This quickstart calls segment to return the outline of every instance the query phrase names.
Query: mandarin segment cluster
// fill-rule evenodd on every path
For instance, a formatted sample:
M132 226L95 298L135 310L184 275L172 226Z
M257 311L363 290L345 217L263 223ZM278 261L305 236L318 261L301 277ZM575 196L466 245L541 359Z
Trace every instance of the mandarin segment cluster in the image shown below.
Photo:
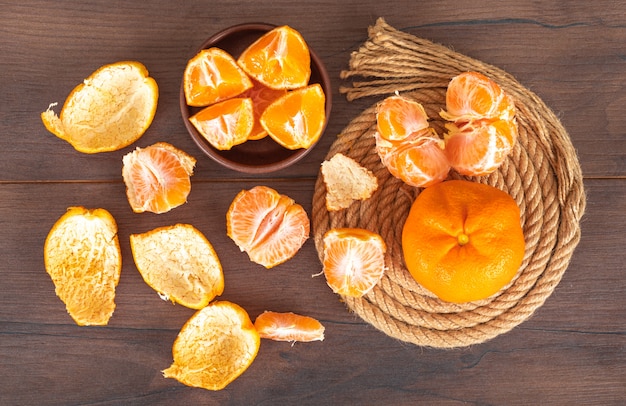
M321 136L326 120L325 106L326 96L320 84L309 82L311 75L311 62L310 51L301 34L290 26L280 26L269 31L247 47L237 58L224 50L216 47L201 50L188 62L184 74L183 88L187 105L202 109L189 117L189 121L211 146L218 150L228 150L245 142L259 140L268 135L282 147L292 150L311 147Z
M421 104L405 96L393 95L378 104L376 113L377 129L375 134L376 148L382 162L392 175L415 187L427 187L445 180L452 169L463 175L472 176L481 176L494 172L504 161L517 142L517 127L514 102L493 80L477 72L464 72L453 78L448 85L446 93L446 110L440 111L440 116L447 121L445 126L447 130L442 139L429 124L427 114Z
M253 323L245 309L229 301L214 299L224 292L224 269L210 241L193 225L180 223L130 235L129 241L135 266L144 280L161 298L196 310L195 314L185 323L172 347L173 363L162 372L165 377L175 379L186 385L213 390L223 389L247 369L258 354L261 338L279 341L318 341L324 339L324 326L314 318L289 312L264 312ZM189 105L208 106L195 116L195 122L208 125L204 115L223 109L215 115L222 130L231 125L231 118L222 113L227 110L239 117L245 117L244 129L226 130L225 145L237 143L229 136L243 132L247 141L278 133L277 127L292 126L278 136L277 142L287 148L308 148L319 138L325 120L324 95L319 84L308 85L310 74L309 50L299 33L286 25L266 34L235 61L227 52L216 49L202 51L189 62L183 83L194 83L187 91ZM72 207L54 224L47 237L44 249L44 264L67 311L78 325L107 325L115 309L115 290L120 278L122 260L115 219L107 210ZM148 129L155 114L158 95L156 83L141 63L128 61L103 66L70 93L58 118L50 108L40 116L46 128L81 152L90 153L114 151L130 145ZM227 235L255 262L269 269L294 257L310 235L309 218L304 208L289 197L265 185L242 191L235 197L227 214ZM161 214L185 204L191 189L191 178L196 162L194 157L166 142L159 142L144 148L139 147L123 156L121 173L132 212ZM259 63L268 66L256 72Z

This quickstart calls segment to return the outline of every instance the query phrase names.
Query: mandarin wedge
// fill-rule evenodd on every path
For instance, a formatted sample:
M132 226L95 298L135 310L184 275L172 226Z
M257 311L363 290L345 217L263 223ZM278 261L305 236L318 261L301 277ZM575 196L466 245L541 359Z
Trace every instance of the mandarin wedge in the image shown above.
M520 221L520 211L514 199L505 192L488 185L462 180L449 180L424 189L413 202L402 232L402 248L407 269L416 281L444 301L458 303L486 299L510 283L520 269L525 253L525 240Z
M245 72L238 66L234 58L227 52L219 48L212 47L201 51L188 61L184 72L183 85L186 102L189 106L202 107L237 96L253 86L252 82Z
M191 188L190 176L192 175L196 160L185 152L165 142L159 142L145 148L137 148L123 157L123 164L122 173L126 188L127 198L133 211L139 213L148 211L158 214L167 212L185 203Z
M122 263L120 247L117 234L117 225L111 214L105 209L87 209L83 207L70 207L64 215L54 224L45 241L44 248L44 258L45 268L54 283L57 296L64 302L68 313L78 325L106 325L115 310L115 290L120 278Z
M189 120L203 137L215 148L219 150L229 150L233 147L247 141L254 127L255 120L254 115L254 108L252 99L240 97L226 100L209 106L190 117Z
M454 124L445 125L449 130L445 137L445 153L449 163L456 171L463 175L472 176L486 175L495 171L510 154L517 141L517 126L515 120L499 120L493 121L479 120L466 123L459 127Z
M322 134L326 122L325 103L325 94L320 84L314 84L304 88L291 91L276 100L266 108L260 118L261 124L272 139L285 148L292 149L309 148L318 141Z
M428 187L446 179L450 170L450 164L444 150L444 141L439 138L432 128L427 131L414 133L401 141L390 141L383 139L377 132L375 135L377 152L383 164L393 176L412 186L419 187Z
M513 100L508 96L496 82L481 73L471 71L462 73L452 78L447 88L446 95L446 111L441 111L440 114L445 120L457 122L460 121L465 122L474 120L489 119L497 119L506 120L512 118L515 113L515 108Z
M244 50L237 60L238 63L247 74L270 88L279 89L295 89L303 87L308 84L311 74L310 52L307 44L299 32L288 26L281 26L270 30Z
M198 311L185 323L174 342L172 350L173 356L173 364L162 372L165 378L173 378L186 385L211 390L220 390L224 388L238 377L250 366L256 357L260 344L260 338L246 311L238 305L227 301L216 301Z
M247 140L256 140L261 139L268 135L267 131L263 127L260 122L260 117L268 106L282 96L288 91L283 89L272 89L255 80L252 88L243 93L240 97L250 98L252 100L254 116L254 126Z
M401 96L396 95L385 98L382 102L378 103L376 107L376 115L377 131L385 140L392 141L400 141L407 138L414 133L421 132L429 128L428 117L426 112L421 104Z
M97 153L118 150L131 144L140 138L151 124L156 112L158 97L158 87L154 79L150 77L144 65L134 61L125 61L102 66L71 91L62 108L58 117L51 108L57 103L51 104L47 110L40 115L46 128L58 137L68 142L78 151L85 153Z
M227 234L236 244L240 249L248 254L250 260L267 268L271 268L284 262L293 257L297 253L309 236L310 228L310 222L307 214L303 207L287 196L279 193L274 189L264 186L257 186L248 190L242 190L233 200L226 215L227 225Z
M395 95L386 98L376 106L376 113L377 129L375 136L377 152L383 164L393 176L412 186L419 187L427 187L442 181L448 176L450 165L444 151L444 142L429 125L427 113L421 104L404 96Z
M333 228L326 232L323 238L323 271L328 285L334 292L342 296L361 297L371 290L382 277L385 271L385 259L386 245L383 239L379 235L368 230L356 228Z
M256 318L254 325L258 332L261 338L279 341L288 341L293 342L298 341L302 342L321 341L324 339L324 334L325 328L319 321L312 317L296 314L291 312L283 313L269 311L265 311Z
M222 294L224 287L224 279L220 261L212 245L201 232L191 225L187 224L177 224L172 226L160 227L142 234L131 234L130 243L134 261L145 282L157 292L163 298L190 308L199 309L205 306L217 296Z

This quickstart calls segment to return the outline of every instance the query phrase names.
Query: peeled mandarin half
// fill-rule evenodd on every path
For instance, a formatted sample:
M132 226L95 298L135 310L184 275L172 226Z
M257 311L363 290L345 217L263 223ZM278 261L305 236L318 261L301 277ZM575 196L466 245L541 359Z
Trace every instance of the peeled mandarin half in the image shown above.
M321 341L324 339L324 334L325 328L319 321L312 317L296 314L291 312L283 313L269 311L265 311L256 318L254 325L258 332L261 338L279 341L298 341L302 342Z
M178 335L172 348L173 362L171 366L163 371L164 378L173 378L186 385L211 390L220 390L224 388L238 377L250 366L256 357L260 346L260 338L246 311L236 304L225 301L216 301L196 312L184 325Z
M517 135L517 126L515 120L498 120L494 121L478 120L480 121L466 123L459 127L453 124L446 125L449 130L445 137L445 153L451 166L460 174L470 176L477 176L486 175L495 171L510 154L516 143Z
M183 83L186 102L189 106L202 107L237 96L252 87L253 83L243 70L238 66L234 58L227 52L219 48L212 47L199 52L188 62L184 74Z
M357 228L333 228L326 232L323 238L323 272L330 288L336 293L343 296L360 297L364 295L372 289L382 277L386 269L384 258L387 246L381 236L368 230Z
M227 225L227 234L237 245L240 249L248 254L250 260L267 268L271 268L292 258L300 249L309 236L310 228L310 222L307 214L303 207L287 196L279 193L274 189L264 186L257 186L248 190L242 190L233 200L226 215Z
M158 214L167 212L185 203L191 188L190 176L192 176L196 160L185 152L165 142L160 142L144 148L137 148L123 157L123 164L122 173L126 188L127 198L133 211L139 213L148 211Z
M314 84L304 88L291 91L276 100L266 108L260 118L261 124L272 139L287 149L309 148L318 141L322 134L326 122L325 107L325 94L320 84Z
M211 244L200 231L188 224L177 224L172 226L161 227L141 234L131 234L130 239L131 249L135 263L145 282L160 294L163 298L190 308L199 309L205 306L218 295L222 294L224 287L224 279L220 261Z
M444 142L429 124L427 113L421 104L404 96L395 95L386 98L376 106L376 113L377 129L375 136L377 152L383 164L393 176L412 186L419 187L426 187L442 181L448 176L450 165L444 151Z
M480 119L499 119L506 120L513 117L515 113L514 102L494 80L480 73L471 71L462 73L454 77L448 85L446 93L446 111L442 111L440 114L443 118L449 121L468 121Z
M297 89L307 85L311 74L310 51L305 41L299 32L288 26L281 26L273 29L265 34L244 50L237 60L238 63L247 74L270 88L279 89Z
M412 186L419 187L427 187L442 181L449 175L450 165L444 150L444 141L440 139L433 129L429 128L425 131L413 133L401 141L388 141L379 134L375 134L377 152L383 164L393 176Z
M67 211L54 225L47 236L44 247L44 257L45 269L52 279L57 296L65 303L68 312L77 325L106 325L115 310L115 290L120 278L122 264L120 247L117 235L117 225L111 214L104 209L87 209L83 207L70 207Z
M51 108L57 103L51 104L49 108L40 115L46 128L55 135L71 144L76 150L86 153L97 153L118 150L131 144L140 138L151 124L156 112L158 97L158 88L154 79L150 77L148 71L140 62L126 61L103 66L90 75L84 82L75 87L66 99L58 117Z
M247 141L254 127L255 122L254 113L254 108L252 99L243 97L237 97L213 104L205 108L188 119L203 137L215 148L219 150L229 150L233 147Z

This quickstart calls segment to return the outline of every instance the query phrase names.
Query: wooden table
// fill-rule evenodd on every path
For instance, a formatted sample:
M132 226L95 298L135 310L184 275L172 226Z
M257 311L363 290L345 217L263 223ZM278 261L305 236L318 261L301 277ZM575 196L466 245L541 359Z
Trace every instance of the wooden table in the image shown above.
M157 0L134 2L0 0L0 258L0 405L276 404L624 404L626 400L626 280L624 276L626 213L626 96L626 4L611 1L579 2L475 1L470 6L451 1L335 1L306 2L274 1L176 2ZM314 244L310 239L294 259L270 271L250 263L225 234L225 215L233 196L242 189L263 183L291 196L309 211L319 166L338 133L374 99L349 102L338 91L350 55L367 37L367 28L382 16L392 26L503 68L543 99L560 118L578 152L587 194L587 209L582 222L582 239L559 286L533 317L507 333L480 345L449 350L424 348L392 339L350 313L322 278L310 278L321 270ZM333 111L323 139L302 162L288 170L267 175L244 175L223 168L202 154L185 130L178 104L179 86L186 61L209 35L228 26L253 21L288 24L298 29L325 62L333 82ZM164 302L144 283L133 264L128 235L177 222L191 222L211 240L223 262L226 286L222 299L239 303L253 318L264 310L291 311L315 316L327 326L324 342L290 344L264 340L253 366L223 391L215 392L187 387L160 374L171 362L171 346L181 326L194 311ZM102 64L131 59L143 62L160 86L160 101L153 125L135 145L115 152L85 156L45 130L38 115L52 102L62 102L72 88ZM117 308L107 327L77 327L68 316L43 266L43 242L53 223L72 205L107 208L117 220L124 263L116 298ZM121 157L136 146L145 146L166 140L198 158L188 203L164 215L134 214L127 203L121 176Z

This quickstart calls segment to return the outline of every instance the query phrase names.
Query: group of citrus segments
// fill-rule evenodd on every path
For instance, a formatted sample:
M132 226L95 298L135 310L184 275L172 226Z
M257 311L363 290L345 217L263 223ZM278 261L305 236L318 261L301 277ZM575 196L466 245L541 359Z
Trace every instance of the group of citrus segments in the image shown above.
M191 224L176 224L129 236L134 263L146 283L164 299L198 310L183 326L172 348L174 363L162 373L185 384L213 390L222 389L244 372L255 358L262 338L291 341L324 340L324 328L317 320L303 315L265 311L252 323L246 311L233 302L213 300L224 292L223 268L209 240ZM236 58L215 47L201 51L188 62L183 79L187 105L203 108L189 120L216 149L225 149L267 135L286 148L308 148L321 134L324 118L324 94L319 85L309 85L310 63L308 48L298 32L284 25L268 32ZM514 144L517 132L512 102L492 80L471 71L452 80L447 93L447 111L440 114L451 122L448 133L442 141L430 127L422 105L400 95L392 96L378 104L376 145L381 161L391 173L410 185L435 189L452 168L466 175L485 174L498 168ZM80 325L106 325L115 310L114 298L121 271L121 253L115 220L107 210L72 206L51 228L44 246L45 267L70 315ZM134 143L148 129L156 110L158 88L143 65L136 62L121 62L99 68L69 95L58 118L50 108L41 115L46 128L81 152L93 153L117 150ZM235 195L226 214L227 235L255 262L269 269L292 258L309 237L310 223L306 210L292 199L267 186L257 186ZM190 190L195 158L163 141L144 148L137 148L123 157L122 173L128 201L134 212L164 213L185 203ZM330 229L324 236L323 271L328 285L338 295L360 297L370 291L385 273L386 244L379 234L365 229ZM446 294L453 286L427 282L433 278L431 270L417 272L410 268L411 274L436 294L452 301L473 300ZM416 239L411 233L425 211L448 197L436 195L435 202L427 203L416 219L410 216L404 228L403 245L428 245L433 241ZM463 230L462 236L453 235L459 246L470 246L481 230ZM519 226L519 214L507 208L508 223ZM462 201L450 205L467 214ZM421 260L407 256L407 266ZM494 292L478 287L482 296ZM452 187L456 195L464 185ZM496 285L508 282L500 277ZM499 245L492 240L482 244Z
M320 84L310 84L311 70L310 50L299 32L288 26L280 26L269 31L245 49L237 59L225 50L215 47L201 50L188 62L184 74L183 88L187 106L203 108L188 119L194 127L215 149L226 150L250 140L258 140L268 135L280 145L288 149L308 148L317 142L323 131L325 120L325 94Z
M516 143L518 131L515 116L515 108L513 100L491 79L477 72L470 71L455 76L448 85L446 92L446 110L440 111L440 116L449 122L445 125L447 132L442 138L428 123L429 118L422 104L403 96L397 95L388 97L378 104L376 115L377 120L376 147L382 162L394 176L413 186L420 187L427 187L440 182L447 178L451 168L463 175L474 176L482 176L495 171L509 154Z

